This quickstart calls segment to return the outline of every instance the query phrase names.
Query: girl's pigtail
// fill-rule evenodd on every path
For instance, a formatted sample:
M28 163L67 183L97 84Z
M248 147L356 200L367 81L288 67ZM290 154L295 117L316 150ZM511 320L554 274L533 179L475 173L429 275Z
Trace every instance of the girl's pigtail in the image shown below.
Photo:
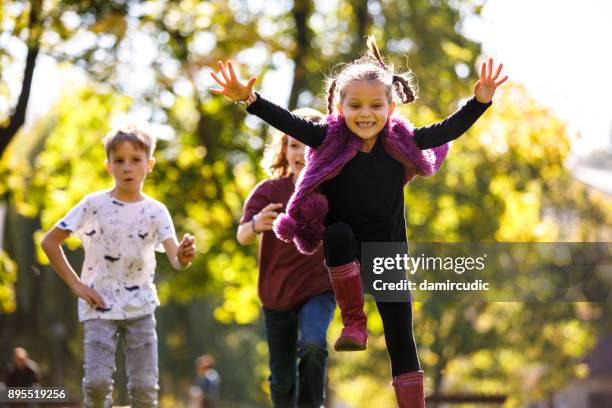
M402 76L393 73L393 68L386 65L383 60L378 48L374 37L370 36L367 41L367 45L369 50L370 56L375 59L382 69L392 74L393 76L392 82L394 90L402 102L403 103L409 103L415 100L414 92L409 82Z
M393 75L393 78L392 82L396 92L402 102L406 104L411 102L415 100L414 92L408 81L400 75Z
M327 110L328 108L328 113L330 116L333 112L334 104L334 99L337 81L337 79L334 79L330 84L327 91L328 95L328 103Z
M383 70L388 71L389 71L388 67L387 66L384 62L382 58L376 43L375 37L373 36L369 36L367 40L367 46L370 52L370 55L376 60Z

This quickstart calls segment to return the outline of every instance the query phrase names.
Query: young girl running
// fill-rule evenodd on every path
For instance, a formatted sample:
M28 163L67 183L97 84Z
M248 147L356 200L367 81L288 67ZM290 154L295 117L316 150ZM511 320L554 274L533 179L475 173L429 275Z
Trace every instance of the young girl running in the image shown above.
M260 233L258 292L262 305L269 353L270 387L273 406L279 408L307 407L317 408L322 406L324 400L328 351L327 350L326 334L335 310L335 300L324 263L323 250L318 250L311 257L299 253L294 245L279 240L272 230L273 222L293 193L296 180L304 167L304 143L278 131L274 136L273 141L267 148L263 164L271 178L258 184L249 195L244 205L244 210L237 233L237 239L243 245L251 243ZM294 111L295 115L317 122L323 119L323 114L313 109L304 108Z
M363 311L363 294L359 261L362 242L407 242L404 209L403 187L416 175L429 176L435 173L448 152L448 143L462 135L489 107L496 89L507 77L500 78L502 64L495 69L492 59L482 64L480 76L474 87L474 97L444 121L427 127L413 128L406 119L392 115L395 108L394 93L402 103L411 103L415 97L407 75L398 73L383 61L373 39L368 41L369 53L347 65L330 81L328 89L328 117L326 123L315 123L301 118L253 93L254 77L243 83L237 77L231 61L227 67L219 61L220 75L211 74L222 89L210 89L213 94L224 95L234 101L243 101L248 107L247 111L258 116L276 128L308 145L306 166L297 182L295 191L282 215L275 222L274 231L282 240L293 241L302 253L311 253L323 241L325 259L344 326L334 348L340 351L365 349L367 341L366 317ZM376 302L382 319L387 347L390 356L394 390L400 407L424 407L423 377L412 331L412 310L410 301L402 302Z

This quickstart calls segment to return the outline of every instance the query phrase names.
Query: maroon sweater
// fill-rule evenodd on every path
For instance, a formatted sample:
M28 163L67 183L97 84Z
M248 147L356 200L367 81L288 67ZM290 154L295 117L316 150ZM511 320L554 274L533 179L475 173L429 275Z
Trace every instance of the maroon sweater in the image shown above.
M309 298L320 293L331 290L331 284L324 263L323 248L319 248L314 254L309 256L299 253L292 243L286 243L276 238L275 233L271 230L263 232L259 252L259 268L258 291L260 299L265 307L274 310L286 310L299 305ZM250 222L254 215L270 203L282 203L285 207L294 189L294 183L291 177L263 181L256 186L245 202L241 224Z

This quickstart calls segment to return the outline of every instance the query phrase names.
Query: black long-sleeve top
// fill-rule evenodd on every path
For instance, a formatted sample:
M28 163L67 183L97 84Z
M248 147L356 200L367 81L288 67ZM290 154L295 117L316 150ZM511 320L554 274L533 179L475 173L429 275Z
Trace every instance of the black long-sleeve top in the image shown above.
M404 212L403 179L404 175L403 165L389 156L378 138L371 152L358 151L356 156L347 163L338 175L322 184L321 189L328 199L329 209L326 219L326 226L339 221L351 226L358 242L406 242L406 230ZM317 123L304 119L277 105L257 95L257 100L250 105L247 111L259 117L277 129L313 148L318 147L326 137L328 125L324 123ZM414 130L414 139L418 147L423 150L439 146L457 138L467 131L492 103L482 104L473 97L457 111L441 122Z

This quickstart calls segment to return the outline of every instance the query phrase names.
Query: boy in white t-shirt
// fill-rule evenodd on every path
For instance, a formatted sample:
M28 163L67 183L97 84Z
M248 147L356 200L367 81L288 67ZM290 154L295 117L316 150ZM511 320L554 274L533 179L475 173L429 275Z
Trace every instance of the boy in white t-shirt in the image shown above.
M178 244L171 217L164 204L143 194L142 187L147 174L151 172L155 163L153 156L156 140L145 132L133 126L112 130L103 140L107 158L105 165L115 182L114 189L90 193L49 231L41 244L53 267L79 298L78 307L79 319L84 325L84 374L83 383L84 407L111 407L117 338L122 337L125 352L129 394L133 407L156 407L158 390L157 343L154 312L159 303L153 279L156 265L154 250L163 247L173 267L179 269L189 266L195 255L194 237L186 233ZM85 256L80 278L65 258L61 245L72 232L82 240Z

